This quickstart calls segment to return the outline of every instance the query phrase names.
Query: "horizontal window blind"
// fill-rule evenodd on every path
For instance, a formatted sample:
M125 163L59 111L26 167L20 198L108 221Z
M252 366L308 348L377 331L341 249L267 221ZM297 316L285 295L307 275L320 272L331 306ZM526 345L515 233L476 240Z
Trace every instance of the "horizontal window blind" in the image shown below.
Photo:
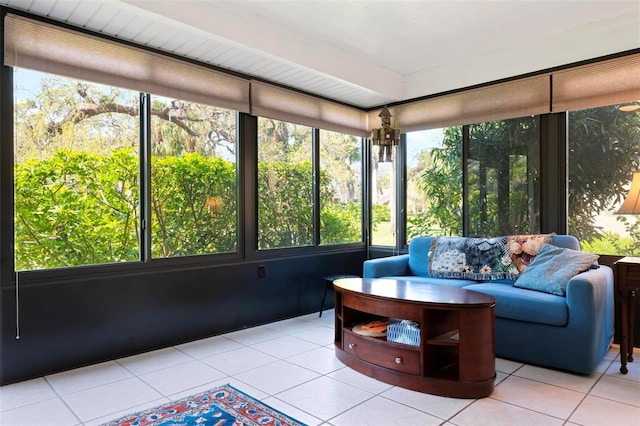
M26 68L184 100L203 103L310 126L368 138L371 129L380 127L379 109L368 112L258 81L253 81L125 44L8 13L5 18L5 65ZM541 75L435 97L391 107L392 125L404 132L498 120L621 103L640 99L640 55L636 54Z
M252 80L251 87L251 114L333 131L364 137L368 137L370 133L367 120L367 113L363 111L343 105L264 83Z
M553 73L552 91L553 99L552 108L554 112L566 111L604 106L640 100L640 53L559 71Z
M250 83L248 79L244 79L138 48L98 37L11 14L5 16L5 32L4 36L5 50L4 64L8 66L21 67L138 91L237 110L243 112L250 112L249 99Z
M498 84L400 105L389 109L393 116L392 123L394 127L398 127L404 132L469 124L541 114L550 112L550 105L549 74L532 77ZM370 111L368 120L378 120L379 111Z

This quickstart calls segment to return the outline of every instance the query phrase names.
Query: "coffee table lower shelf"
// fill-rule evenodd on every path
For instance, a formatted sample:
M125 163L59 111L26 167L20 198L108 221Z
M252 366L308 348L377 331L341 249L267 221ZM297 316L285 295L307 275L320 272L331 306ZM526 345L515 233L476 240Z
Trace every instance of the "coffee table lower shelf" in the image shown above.
M365 375L389 384L416 391L441 396L459 398L481 398L491 395L494 389L495 376L482 381L452 381L449 374L445 371L443 372L441 378L437 373L428 377L399 372L398 370L385 368L365 361L342 350L336 347L335 352L338 359L352 369Z

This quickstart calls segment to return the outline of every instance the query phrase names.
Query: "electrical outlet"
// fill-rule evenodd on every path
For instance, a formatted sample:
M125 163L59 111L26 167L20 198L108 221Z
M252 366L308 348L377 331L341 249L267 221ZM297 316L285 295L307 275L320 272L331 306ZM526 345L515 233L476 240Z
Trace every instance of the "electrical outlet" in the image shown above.
M264 265L258 265L258 278L265 278L266 274L265 267Z

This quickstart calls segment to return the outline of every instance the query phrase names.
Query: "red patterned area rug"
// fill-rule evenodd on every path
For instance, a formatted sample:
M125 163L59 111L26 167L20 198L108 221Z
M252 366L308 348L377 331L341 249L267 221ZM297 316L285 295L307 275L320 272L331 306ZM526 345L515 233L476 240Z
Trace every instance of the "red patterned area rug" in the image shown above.
M223 386L216 388L153 408L123 417L105 424L102 426L171 426L183 425L214 426L305 426L305 425L257 400L227 384Z

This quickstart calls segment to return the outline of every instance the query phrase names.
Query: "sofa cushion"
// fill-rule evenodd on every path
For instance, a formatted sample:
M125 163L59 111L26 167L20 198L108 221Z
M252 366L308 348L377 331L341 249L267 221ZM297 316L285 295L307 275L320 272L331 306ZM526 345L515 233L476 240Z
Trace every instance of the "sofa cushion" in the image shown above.
M434 240L429 258L429 273L432 277L483 280L514 279L518 272L507 252L506 246L507 236L487 238L457 237L439 237Z
M421 277L429 277L429 255L434 237L427 236L413 237L409 243L409 256L408 267L411 274Z
M496 308L495 313L496 317L506 318L525 322L546 324L556 326L565 326L568 321L568 308L566 302L566 298L546 293L518 288L506 284L492 283L470 284L464 288L493 296L496 300Z
M565 296L565 289L568 281L573 277L579 273L589 269L597 260L599 256L594 254L585 253L578 251L544 244L539 253L534 260L519 277L514 284L515 287L522 288L544 292L560 296Z
M554 235L553 240L553 245L559 247L566 248L579 251L580 249L580 244L578 240L575 236L571 235Z

